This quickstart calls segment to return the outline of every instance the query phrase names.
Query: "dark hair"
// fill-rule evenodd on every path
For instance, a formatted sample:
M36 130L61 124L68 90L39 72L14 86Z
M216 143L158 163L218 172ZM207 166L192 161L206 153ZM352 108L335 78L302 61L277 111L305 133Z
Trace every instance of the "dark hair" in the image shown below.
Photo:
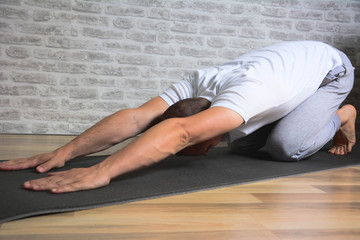
M211 102L204 98L189 98L187 99L181 100L177 102L168 108L163 114L160 119L160 121L171 118L181 118L190 116L196 114L209 108L211 104Z

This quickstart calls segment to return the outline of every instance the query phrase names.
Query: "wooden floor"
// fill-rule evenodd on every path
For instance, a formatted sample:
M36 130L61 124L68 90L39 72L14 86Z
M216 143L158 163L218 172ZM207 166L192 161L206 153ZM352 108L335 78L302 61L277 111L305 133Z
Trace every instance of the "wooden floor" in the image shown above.
M18 240L27 239L35 240L48 239L87 239L182 239L232 239L289 240L308 239L315 240L322 239L331 240L336 239L347 240L360 239L360 166L345 168L279 179L188 194L88 210L34 217L3 223L0 227L0 239L9 240L14 239ZM0 135L0 159L6 159L27 156L46 151L52 150L70 140L72 136L4 135ZM115 150L111 149L107 154Z

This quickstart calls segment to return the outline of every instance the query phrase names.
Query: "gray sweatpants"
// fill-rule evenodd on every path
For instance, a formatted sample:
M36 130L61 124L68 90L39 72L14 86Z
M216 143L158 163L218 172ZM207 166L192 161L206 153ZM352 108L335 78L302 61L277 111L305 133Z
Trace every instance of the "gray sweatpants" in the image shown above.
M275 159L283 161L298 161L315 153L331 140L340 127L341 123L340 119L336 112L351 90L354 82L354 69L350 61L344 53L338 51L343 61L343 67L337 68L330 71L317 91L294 110L284 117L276 122L265 126L247 136L232 142L229 146L232 151L244 154L255 151L265 146L267 150Z

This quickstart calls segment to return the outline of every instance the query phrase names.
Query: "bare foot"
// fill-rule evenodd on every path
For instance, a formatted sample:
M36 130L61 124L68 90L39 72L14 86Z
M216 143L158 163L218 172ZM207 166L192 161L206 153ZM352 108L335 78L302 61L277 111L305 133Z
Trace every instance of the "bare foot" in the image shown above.
M352 148L355 144L356 140L355 131L355 123L356 115L357 113L355 108L351 105L345 105L337 111L337 113L341 120L341 126L339 130L335 135L333 139L333 145L329 151L329 153L337 155L344 155L350 152L351 152Z

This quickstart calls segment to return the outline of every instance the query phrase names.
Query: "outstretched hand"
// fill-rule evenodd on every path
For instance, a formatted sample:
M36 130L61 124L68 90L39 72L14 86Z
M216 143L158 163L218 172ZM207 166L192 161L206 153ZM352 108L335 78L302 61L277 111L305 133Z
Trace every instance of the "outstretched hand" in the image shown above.
M3 162L0 163L0 170L20 170L25 169L32 168L36 167L36 169L39 173L43 173L49 171L50 169L63 167L65 165L66 159L66 158L59 153L55 151L53 152L36 155L28 158L20 158L7 161Z
M94 166L89 168L77 168L66 171L49 173L47 177L35 180L28 181L24 183L24 187L31 190L38 191L50 191L53 193L62 193L93 189L105 186L109 184L111 179L108 175L106 171L100 171L98 164Z

